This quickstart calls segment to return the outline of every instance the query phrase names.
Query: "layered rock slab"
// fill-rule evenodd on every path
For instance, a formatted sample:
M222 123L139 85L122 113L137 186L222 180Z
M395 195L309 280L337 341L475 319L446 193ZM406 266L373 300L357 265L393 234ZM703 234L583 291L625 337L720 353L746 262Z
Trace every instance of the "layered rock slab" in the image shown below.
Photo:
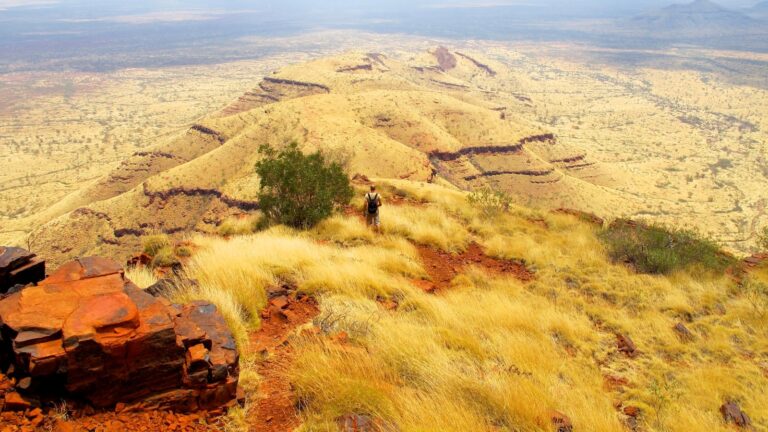
M236 398L238 373L238 354L231 334L214 305L200 303L184 306L171 305L167 300L151 296L126 279L120 266L113 262L98 258L83 258L65 265L37 285L11 295L0 301L0 361L12 367L18 382L32 383L22 390L28 393L55 393L57 397L80 397L97 407L127 406L183 410L212 409L232 403Z
M5 293L10 289L16 285L25 285L35 283L45 278L45 262L34 254L20 248L0 246L0 294Z

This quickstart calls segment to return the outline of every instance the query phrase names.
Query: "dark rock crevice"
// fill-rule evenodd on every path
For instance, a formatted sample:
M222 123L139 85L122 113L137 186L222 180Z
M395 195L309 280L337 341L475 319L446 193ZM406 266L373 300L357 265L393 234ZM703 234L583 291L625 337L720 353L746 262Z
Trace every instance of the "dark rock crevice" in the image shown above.
M324 85L315 83L298 81L277 78L265 77L262 82L266 83L284 85L318 89L322 90L330 94L330 88ZM270 89L264 88L263 83L260 85L262 89L266 91L270 91Z
M189 130L200 132L201 134L208 135L212 136L222 144L226 142L226 138L219 132L205 126L198 124L194 124Z
M490 76L496 76L497 73L487 65L482 63L471 57L467 55L460 52L456 52L456 56L457 55L471 62L477 67L483 70Z
M372 71L374 67L370 64L359 64L361 65L356 65L343 67L336 69L337 74L338 73L346 73L358 71Z
M151 204L155 200L161 200L166 201L175 196L189 196L210 197L219 199L225 204L231 207L235 207L247 211L251 211L260 209L259 202L241 200L227 196L220 191L215 189L197 188L191 188L177 187L161 191L153 191L149 190L145 182L143 186L143 194L149 198Z
M473 175L464 177L464 180L469 181L475 180L479 178L486 177L491 177L503 175L518 175L536 177L541 177L549 175L553 173L555 169L544 169L542 170L505 170L487 171L477 175Z

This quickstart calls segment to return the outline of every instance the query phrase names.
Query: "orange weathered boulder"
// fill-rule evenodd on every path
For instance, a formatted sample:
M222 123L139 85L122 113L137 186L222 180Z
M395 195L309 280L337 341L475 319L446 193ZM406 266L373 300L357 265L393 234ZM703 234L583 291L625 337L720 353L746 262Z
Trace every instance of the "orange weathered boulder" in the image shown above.
M83 258L65 265L37 285L11 295L0 301L0 351L12 366L18 382L33 383L22 391L35 392L43 389L53 397L76 396L87 400L96 407L111 407L119 402L137 405L149 399L157 407L179 409L196 409L200 406L219 407L233 401L236 396L238 372L238 357L234 342L221 316L213 305L197 304L183 307L171 305L167 300L151 296L126 279L120 266L113 262L98 258ZM199 344L209 352L200 361L201 351ZM195 380L187 379L190 374L195 375ZM192 332L196 343L190 343Z

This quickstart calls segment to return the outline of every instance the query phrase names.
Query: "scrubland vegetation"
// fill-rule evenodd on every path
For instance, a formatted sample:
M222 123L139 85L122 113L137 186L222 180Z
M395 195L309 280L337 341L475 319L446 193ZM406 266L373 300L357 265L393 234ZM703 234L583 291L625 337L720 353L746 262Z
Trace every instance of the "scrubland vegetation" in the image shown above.
M600 233L600 237L608 246L610 255L615 261L631 263L639 272L658 274L667 274L681 268L696 267L700 270L722 273L736 262L735 258L721 252L719 247L713 242L694 232L651 225L629 223L625 221L618 221Z
M356 215L330 217L306 232L278 226L263 231L231 237L199 236L192 239L196 251L186 266L186 276L199 282L178 287L176 300L206 299L220 306L244 353L244 378L252 401L256 398L255 354L249 351L248 333L258 328L270 287L288 285L319 299L320 312L314 323L320 333L299 328L291 339L296 359L286 374L293 384L305 431L336 431L335 418L346 413L367 414L403 431L550 431L552 409L569 416L576 430L626 431L624 407L638 407L638 423L647 431L728 430L718 409L724 401L737 401L760 431L768 426L768 382L767 269L757 270L738 282L721 271L703 272L689 261L667 260L663 274L641 274L612 258L613 241L603 244L601 228L567 216L510 205L507 210L490 213L470 204L466 194L440 186L389 180L380 185L386 202L382 209L383 235L373 235ZM490 256L524 261L537 274L534 281L526 283L470 265L437 295L424 292L413 281L429 277L415 246L419 244L451 252L463 251L471 242L478 242ZM633 358L617 351L618 334L629 336L638 348ZM245 412L233 411L231 427L245 427ZM683 337L672 329L678 322L690 330L690 337ZM395 311L382 306L381 299L396 299ZM404 198L398 205L386 205L392 195ZM349 341L341 342L331 336L346 332Z
M322 220L330 216L335 209L348 203L352 197L353 191L348 177L339 163L330 161L320 152L304 155L295 141L278 151L265 144L259 149L265 157L256 164L256 171L260 180L259 203L268 221L299 228L313 227Z

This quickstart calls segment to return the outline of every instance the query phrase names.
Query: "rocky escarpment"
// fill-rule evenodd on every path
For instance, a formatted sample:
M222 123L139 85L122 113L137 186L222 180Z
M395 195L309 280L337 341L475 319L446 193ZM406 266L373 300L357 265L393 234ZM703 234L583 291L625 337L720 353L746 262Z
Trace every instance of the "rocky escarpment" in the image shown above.
M262 106L286 100L318 94L330 93L331 89L327 86L322 84L269 77L265 77L259 85L257 89L246 93L221 111L221 115L226 116L232 115L243 112Z
M108 408L120 404L120 410L155 409L171 409L182 411L217 408L236 403L238 382L238 354L233 337L215 306L203 303L179 306L148 294L126 279L120 266L113 262L98 258L82 258L63 266L39 284L15 293L0 301L0 367L15 379L15 388L0 391L0 398L6 401L6 409L16 409L63 400L84 401L96 407Z
M473 58L467 55L460 52L456 52L456 56L457 55L469 61L492 77L496 76L497 73L489 66L480 62Z
M543 169L541 170L509 170L487 171L477 175L472 175L464 177L464 180L469 181L475 180L479 178L486 177L491 177L505 175L518 175L534 177L539 177L548 176L554 173L554 169Z
M367 64L362 64L349 66L341 67L337 69L336 70L337 73L346 73L360 71L372 71L373 69L373 65L369 63Z
M516 154L522 151L525 145L534 142L551 142L557 138L553 134L541 134L522 138L517 144L496 146L479 146L467 147L455 152L448 152L434 151L430 153L430 157L442 161L453 161L465 156L476 155L490 155L507 154L511 153Z
M523 146L522 142L517 144L501 146L485 146L467 147L455 152L444 152L436 151L430 153L430 157L445 162L454 161L462 157L473 155L494 154L518 153L523 150Z
M430 82L441 86L447 88L457 90L468 90L469 88L467 85L457 84L435 79L431 79Z
M242 200L230 197L220 191L215 189L199 188L192 188L178 187L157 191L151 191L145 183L143 187L143 194L151 199L148 203L152 204L156 200L160 200L167 201L176 196L199 197L211 197L219 200L228 206L238 208L242 210L249 211L258 210L260 207L259 202Z
M527 146L534 144L547 147L554 146L557 142L555 135L548 133L529 136L520 139L516 144L466 147L454 152L434 151L429 153L430 160L439 174L468 189L485 184L479 181L496 177L509 176L516 176L524 178L526 183L536 185L552 184L562 181L563 177L556 169L560 164L552 164L538 158Z
M203 125L199 124L194 124L190 129L191 131L195 131L200 133L204 135L208 135L212 137L217 140L221 144L227 141L227 138L221 133Z
M201 124L193 124L184 135L161 147L151 150L136 152L118 166L87 191L91 202L108 199L130 190L151 176L183 164L222 145L228 138L221 133Z

